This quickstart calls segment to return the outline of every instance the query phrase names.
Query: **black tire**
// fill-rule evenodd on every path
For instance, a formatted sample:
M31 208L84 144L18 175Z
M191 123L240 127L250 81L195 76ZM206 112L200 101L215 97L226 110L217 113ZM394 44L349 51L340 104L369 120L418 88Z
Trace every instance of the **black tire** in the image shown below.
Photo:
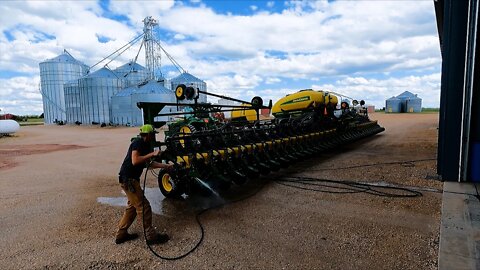
M257 96L253 97L251 103L254 108L258 108L262 106L263 106L263 99L261 97Z
M176 87L175 92L176 98L179 100L184 100L185 98L185 92L186 86L184 84L180 84Z
M196 92L195 88L188 86L190 87L186 87L184 93L185 93L185 97L189 100L193 100L192 99L196 98L196 96L197 92Z
M171 173L163 169L159 171L158 178L158 182L159 188L162 194L167 198L179 198L184 192L184 191L180 186L175 184L173 180L174 180L174 176L170 174Z

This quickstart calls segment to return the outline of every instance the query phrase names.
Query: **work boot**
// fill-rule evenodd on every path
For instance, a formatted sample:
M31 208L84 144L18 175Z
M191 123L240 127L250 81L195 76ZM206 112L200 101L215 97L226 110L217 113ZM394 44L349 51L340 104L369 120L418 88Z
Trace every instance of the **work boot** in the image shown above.
M127 233L127 234L121 237L116 236L115 243L117 244L121 244L127 241L133 240L137 238L138 238L138 234L135 233L131 234Z
M148 245L161 244L165 243L169 240L169 236L166 234L157 233L152 238L147 240L147 243Z

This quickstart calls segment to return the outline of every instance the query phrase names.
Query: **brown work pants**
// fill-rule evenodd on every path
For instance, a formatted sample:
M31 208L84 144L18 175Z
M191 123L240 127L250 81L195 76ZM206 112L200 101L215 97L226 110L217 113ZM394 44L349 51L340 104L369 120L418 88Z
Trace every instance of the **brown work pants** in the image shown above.
M121 184L122 189L126 194L128 199L127 208L126 208L122 218L119 223L118 230L116 236L118 238L124 237L127 233L128 229L134 221L137 215L139 216L138 221L142 229L144 225L147 239L153 239L156 233L152 225L152 212L150 204L147 199L143 200L143 191L138 180L130 179L131 183L136 192L131 192L126 184ZM142 220L142 214L144 215Z

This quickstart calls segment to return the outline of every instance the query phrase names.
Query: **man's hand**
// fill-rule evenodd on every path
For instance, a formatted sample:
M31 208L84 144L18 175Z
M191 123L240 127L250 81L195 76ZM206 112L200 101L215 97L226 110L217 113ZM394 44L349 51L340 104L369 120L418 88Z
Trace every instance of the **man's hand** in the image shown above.
M170 162L168 163L170 164L165 164L165 165L164 169L168 171L169 171L173 170L174 166L174 164Z
M152 157L158 157L160 155L161 151L160 150L156 150L152 152Z

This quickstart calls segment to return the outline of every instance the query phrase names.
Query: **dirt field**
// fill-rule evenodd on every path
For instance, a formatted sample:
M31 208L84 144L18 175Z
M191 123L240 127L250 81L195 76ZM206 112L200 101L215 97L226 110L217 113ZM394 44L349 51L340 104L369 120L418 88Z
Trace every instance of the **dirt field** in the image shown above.
M435 179L438 114L374 114L371 118L376 119L388 130L383 133L292 166L259 181L267 184L251 198L210 211L200 216L205 229L205 239L198 249L184 259L177 261L166 261L155 258L141 239L119 245L114 245L114 232L125 207L114 205L125 201L117 181L118 170L128 147L129 139L136 134L137 128L115 128L48 126L24 126L15 137L0 138L0 216L0 264L2 269L156 269L160 268L183 269L435 269L437 261L441 198L442 183ZM155 251L166 256L180 255L191 248L198 240L199 232L194 213L214 199L177 201L163 200L156 186L156 179L150 175L147 194L155 211L154 222L156 227L167 232L172 240L164 245L154 246ZM344 193L316 192L290 188L268 180L286 177L304 176L334 180L345 180L416 187L424 196L414 198L394 198L377 196L365 193ZM251 184L238 192L244 196L256 191L259 185ZM130 231L141 234L141 228L136 222Z

